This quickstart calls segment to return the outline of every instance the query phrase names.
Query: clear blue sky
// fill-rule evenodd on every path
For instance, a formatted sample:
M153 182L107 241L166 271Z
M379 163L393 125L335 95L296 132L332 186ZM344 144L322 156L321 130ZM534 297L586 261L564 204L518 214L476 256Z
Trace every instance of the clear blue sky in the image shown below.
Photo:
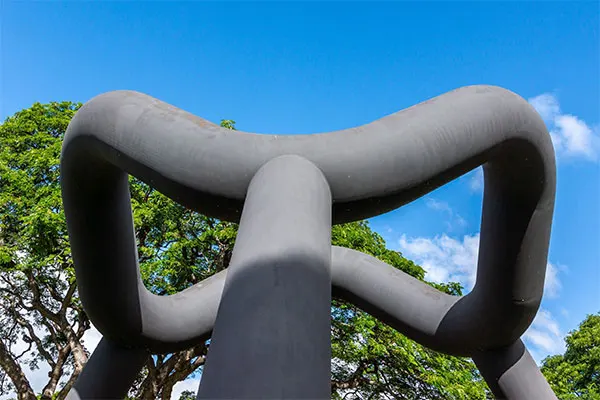
M284 134L328 131L360 125L463 85L492 84L504 87L534 101L547 118L549 129L555 133L559 161L557 205L550 254L555 273L537 327L527 339L537 358L557 350L556 341L580 322L586 314L600 311L600 171L598 142L600 117L599 2L499 2L459 3L443 2L330 3L132 2L14 2L2 1L1 98L1 119L36 102L59 100L85 101L98 94L115 89L139 90L210 120L235 119L240 130ZM372 220L374 228L386 238L388 245L419 261L431 271L431 277L452 277L467 282L479 227L481 196L477 173L472 173L399 210Z

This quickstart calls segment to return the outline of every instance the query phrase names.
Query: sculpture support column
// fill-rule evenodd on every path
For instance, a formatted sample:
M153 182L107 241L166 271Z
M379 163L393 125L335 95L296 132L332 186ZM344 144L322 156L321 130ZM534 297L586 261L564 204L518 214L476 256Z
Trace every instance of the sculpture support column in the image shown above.
M149 353L142 349L129 349L116 344L106 338L102 338L100 342L89 359L74 385L67 395L66 400L103 399L121 399L125 398L135 379L149 357Z
M330 368L331 356L330 333L331 281L331 195L328 183L321 172L314 164L299 156L280 156L266 163L256 174L250 183L241 218L239 230L224 288L197 398L230 398L326 399L330 397Z
M497 399L544 399L551 400L557 398L550 386L520 339L512 345L501 349L486 351L473 355L473 360L490 388Z

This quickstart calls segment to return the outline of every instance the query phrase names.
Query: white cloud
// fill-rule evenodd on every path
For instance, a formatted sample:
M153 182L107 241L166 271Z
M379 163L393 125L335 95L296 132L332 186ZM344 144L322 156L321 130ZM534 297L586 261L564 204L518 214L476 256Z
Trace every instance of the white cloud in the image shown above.
M481 193L484 188L484 179L483 166L480 166L475 169L468 172L458 179L463 182L465 182L470 191L474 193Z
M585 122L577 117L572 115L560 115L555 118L555 128L552 132L557 141L555 145L558 151L570 156L580 156L589 160L593 161L597 160L599 145L599 138Z
M171 397L171 400L178 400L181 393L187 390L196 393L198 389L200 381L200 378L190 378L179 382L174 385Z
M597 131L596 132L585 122L576 116L562 113L559 102L556 96L550 93L546 93L529 99L530 104L536 109L548 126L554 145L557 155L572 158L580 158L592 161L597 161L600 150L600 138Z
M555 117L560 114L560 106L558 101L555 95L549 93L545 93L529 99L529 103L533 106L540 115L545 122L548 123L552 123Z
M455 281L459 282L468 290L472 289L475 282L479 240L479 234L471 236L465 235L460 241L444 234L433 238L409 238L404 235L399 239L400 251L407 257L412 259L424 268L427 273L426 279L436 282L444 282Z
M461 216L457 214L455 218L455 220L456 224L462 227L467 225L468 224L466 220Z
M556 265L552 263L548 262L547 267L545 281L544 289L545 293L544 294L551 298L557 297L560 290L562 286L561 282L558 276L560 270L564 270L564 267Z
M427 198L426 203L427 206L433 210L446 212L452 215L452 210L447 202L441 201L431 198Z
M418 237L412 239L403 234L399 241L399 250L407 257L413 260L426 270L426 279L439 283L453 281L461 283L467 292L473 289L476 278L476 270L480 238L479 234L463 236L461 240L443 234L432 238ZM564 352L564 335L561 331L558 324L549 311L544 309L540 309L532 324L523 336L534 359L539 365L546 356ZM548 262L544 290L544 297L556 297L561 288L559 273L565 270L564 266Z
M565 349L564 335L561 331L559 325L550 312L544 308L540 308L532 324L524 334L523 338L529 349L534 359L539 365L546 356L563 353Z
M420 237L412 238L402 235L399 241L399 250L407 257L413 260L424 268L427 273L426 279L436 282L446 282L453 281L461 283L467 292L473 289L475 283L480 236L478 232L474 235L465 235L460 240L444 234L431 238ZM549 262L546 269L546 275L544 287L545 296L552 298L557 296L561 288L559 273L566 268Z
M478 192L483 190L484 186L484 179L483 168L479 167L470 173L469 180L469 188L474 192Z
M446 226L449 231L451 231L458 227L461 228L467 225L467 221L459 214L452 209L447 202L437 200L433 198L427 198L426 203L427 207L433 210L446 214L449 219L446 223Z

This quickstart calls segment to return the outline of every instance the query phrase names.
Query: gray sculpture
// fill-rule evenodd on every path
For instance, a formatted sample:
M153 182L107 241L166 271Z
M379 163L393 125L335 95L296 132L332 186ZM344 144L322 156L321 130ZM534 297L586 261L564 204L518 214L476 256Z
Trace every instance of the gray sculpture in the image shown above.
M553 146L543 121L526 101L512 92L491 85L461 88L360 127L322 134L287 136L263 135L229 131L143 94L129 91L110 92L92 99L77 112L65 135L61 161L63 198L81 300L90 318L104 337L70 393L70 399L123 398L149 354L177 351L212 338L197 398L250 398L325 399L330 397L330 308L332 295L348 300L425 346L448 354L472 357L497 398L522 399L552 399L556 398L520 339L537 312L542 296L555 194L555 163ZM477 278L473 291L464 297L447 295L366 254L330 245L331 224L358 220L391 211L484 164L485 186ZM160 297L147 291L140 279L127 179L127 174L134 175L179 203L210 216L241 223L230 265L226 270L178 294Z

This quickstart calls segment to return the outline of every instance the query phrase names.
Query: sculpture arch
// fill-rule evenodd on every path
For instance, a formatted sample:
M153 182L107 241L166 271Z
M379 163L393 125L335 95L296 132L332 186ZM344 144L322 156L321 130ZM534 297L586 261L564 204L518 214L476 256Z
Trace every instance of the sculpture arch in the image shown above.
M89 101L76 113L65 135L61 159L61 186L80 296L88 316L104 337L70 394L71 398L123 397L149 354L180 350L213 336L197 398L329 398L331 292L363 308L418 342L444 353L472 357L498 398L556 398L520 339L534 318L542 297L555 193L555 163L553 146L543 120L525 100L504 88L469 85L360 127L322 134L281 136L231 132L141 93L126 91L108 92ZM484 165L485 185L477 279L473 292L461 297L447 295L363 253L330 245L331 224L359 220L393 210L479 166ZM181 204L213 217L241 223L230 266L224 271L178 294L160 297L149 293L140 280L127 179L130 173Z

